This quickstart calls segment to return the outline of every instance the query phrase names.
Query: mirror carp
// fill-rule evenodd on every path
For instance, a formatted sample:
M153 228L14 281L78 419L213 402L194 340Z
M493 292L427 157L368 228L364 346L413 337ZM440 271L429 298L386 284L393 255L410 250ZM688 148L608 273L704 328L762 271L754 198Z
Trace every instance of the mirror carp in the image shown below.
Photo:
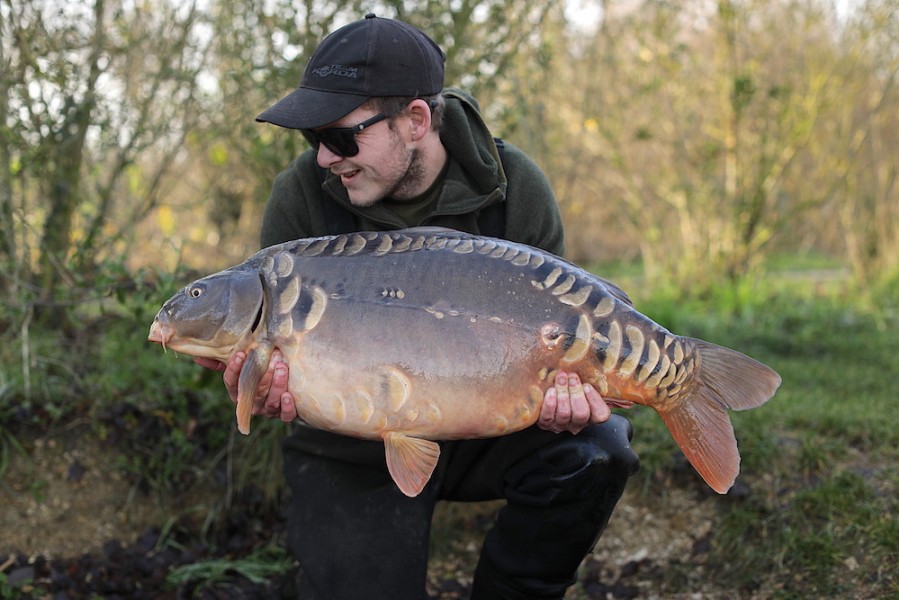
M611 406L646 405L657 411L691 464L714 491L726 494L739 472L740 457L728 411L758 407L772 397L782 380L774 370L743 354L702 340L675 335L639 312L618 286L554 255L526 245L437 228L416 228L385 232L364 232L296 240L266 248L242 263L189 284L164 304L151 326L149 340L190 355L227 361L236 351L248 352L239 378L237 421L240 432L249 433L253 396L274 349L279 348L289 366L289 389L296 399L298 415L309 425L348 436L384 440L388 470L403 493L416 496L428 481L440 455L437 441L501 436L534 425L556 370L576 372L583 382L592 384Z

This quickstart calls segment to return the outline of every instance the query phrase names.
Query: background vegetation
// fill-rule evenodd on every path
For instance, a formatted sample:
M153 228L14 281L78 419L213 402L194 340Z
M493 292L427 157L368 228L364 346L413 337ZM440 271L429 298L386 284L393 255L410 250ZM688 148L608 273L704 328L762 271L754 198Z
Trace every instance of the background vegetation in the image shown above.
M475 93L495 133L529 151L553 182L566 224L569 257L617 280L638 300L638 308L676 331L740 348L778 368L786 383L772 404L735 420L743 449L746 490L716 501L710 558L652 578L651 593L683 593L710 585L793 598L856 591L867 597L897 594L896 432L899 283L899 3L895 0L732 0L547 2L534 0L386 1L208 0L191 2L0 0L0 398L0 476L14 459L31 455L36 440L74 430L119 450L116 464L140 493L150 493L173 515L167 527L178 529L186 498L210 486L214 497L198 526L208 534L235 512L247 488L274 502L279 496L277 425L268 424L251 445L236 439L217 376L147 346L145 333L159 304L188 279L242 260L256 248L260 213L274 175L304 148L302 137L252 119L295 86L309 54L325 33L370 11L410 21L428 32L447 51L447 82ZM636 413L643 501L651 503L687 478L655 416ZM464 532L480 523L471 515L457 516Z

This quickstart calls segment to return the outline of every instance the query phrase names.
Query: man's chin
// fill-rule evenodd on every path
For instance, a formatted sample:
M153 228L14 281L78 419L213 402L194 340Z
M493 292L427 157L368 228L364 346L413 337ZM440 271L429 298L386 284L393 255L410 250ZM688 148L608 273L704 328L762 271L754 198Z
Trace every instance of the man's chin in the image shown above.
M352 194L349 195L350 203L354 206L360 208L367 208L372 206L378 202L378 198L361 197L355 196Z

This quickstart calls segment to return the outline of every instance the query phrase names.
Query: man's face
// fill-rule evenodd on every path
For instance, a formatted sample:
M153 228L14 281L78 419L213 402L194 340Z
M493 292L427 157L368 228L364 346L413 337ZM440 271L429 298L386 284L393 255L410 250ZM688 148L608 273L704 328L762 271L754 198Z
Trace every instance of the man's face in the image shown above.
M340 177L353 205L361 207L369 206L386 197L401 200L419 194L422 175L419 155L406 130L408 117L401 115L393 119L383 120L365 129L354 137L360 151L353 157L343 157L331 151L323 144L319 146L317 157L318 164ZM375 110L362 106L326 127L351 127L376 115Z

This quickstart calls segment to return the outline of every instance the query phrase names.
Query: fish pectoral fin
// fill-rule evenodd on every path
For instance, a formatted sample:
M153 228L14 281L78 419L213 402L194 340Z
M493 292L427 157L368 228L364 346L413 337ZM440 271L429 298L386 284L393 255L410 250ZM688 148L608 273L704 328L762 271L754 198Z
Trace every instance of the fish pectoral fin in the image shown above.
M440 447L436 442L408 436L398 432L390 432L383 435L388 470L399 489L407 496L414 497L418 495L428 482L437 464L440 453Z
M238 384L238 395L236 413L238 429L244 435L249 435L253 403L258 385L267 368L268 361L271 354L271 349L258 347L249 351L240 373Z

